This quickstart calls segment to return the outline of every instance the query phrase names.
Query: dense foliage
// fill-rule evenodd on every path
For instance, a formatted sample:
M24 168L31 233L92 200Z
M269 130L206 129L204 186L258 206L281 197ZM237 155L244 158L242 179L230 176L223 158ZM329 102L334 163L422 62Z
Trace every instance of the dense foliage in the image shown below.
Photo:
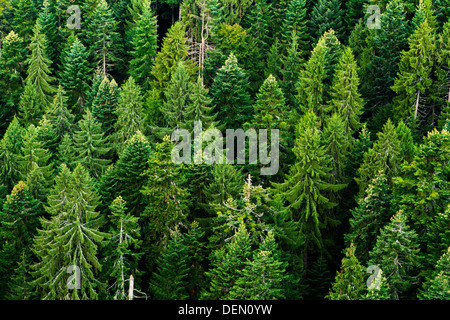
M152 299L316 299L347 300L450 299L450 1L441 0L342 1L338 0L162 0L79 0L80 17L66 9L77 1L57 0L0 0L0 299L122 299L145 297ZM196 138L199 122L205 130L266 130L279 129L279 170L273 175L261 175L261 163L202 163L197 150L207 147L194 141L192 163L173 162L173 131L182 128L190 139ZM371 17L366 7L376 4L381 9L380 29L365 24ZM77 18L80 28L72 27Z

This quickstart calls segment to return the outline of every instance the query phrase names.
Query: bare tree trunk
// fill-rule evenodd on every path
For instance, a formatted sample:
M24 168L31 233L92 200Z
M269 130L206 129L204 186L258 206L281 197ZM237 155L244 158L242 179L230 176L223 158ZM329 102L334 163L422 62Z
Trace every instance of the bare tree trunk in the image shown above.
M416 102L415 104L415 108L414 119L417 119L418 110L419 106L420 94L420 88L417 92Z
M129 283L129 287L128 300L133 300L134 283L134 278L131 274L130 276Z

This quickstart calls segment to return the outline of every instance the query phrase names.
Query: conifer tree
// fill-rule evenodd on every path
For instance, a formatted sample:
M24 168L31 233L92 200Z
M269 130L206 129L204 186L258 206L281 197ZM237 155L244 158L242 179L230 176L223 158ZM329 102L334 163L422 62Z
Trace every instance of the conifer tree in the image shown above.
M155 62L151 73L154 79L150 84L152 88L156 89L160 97L163 98L163 93L168 86L179 61L183 61L188 72L191 76L195 71L194 65L191 60L187 59L189 47L185 35L185 27L183 23L179 21L172 25L163 39L161 49L155 56Z
M283 44L285 55L288 51L289 43L292 43L292 39L294 39L294 33L297 37L296 40L299 50L304 51L308 51L310 46L309 45L310 40L309 31L307 25L307 16L306 18L307 11L306 4L307 0L291 0L287 5L285 13L285 18L283 22L282 29L282 36L281 40Z
M397 95L394 100L394 112L397 120L407 117L424 120L434 113L428 100L430 96L429 91L433 83L432 74L435 63L436 44L435 35L435 31L426 19L409 39L409 51L403 52L400 62L398 77L396 78L392 89Z
M356 257L355 252L356 248L352 242L345 252L345 256L342 260L341 268L338 272L332 287L327 297L329 300L359 300L361 294L365 289L365 274L364 269Z
M59 174L56 178L48 200L49 205L47 209L51 216L49 220L45 218L41 219L42 227L35 238L33 250L38 258L38 262L32 266L34 270L34 284L38 285L43 299L68 299L77 300L96 299L98 295L98 288L101 284L96 280L94 272L99 270L101 266L96 256L98 247L103 239L110 235L99 231L100 224L96 208L99 202L99 196L93 188L92 181L87 171L79 164L72 173L64 164ZM80 275L81 283L76 283L78 271ZM74 278L68 278L71 270ZM62 252L60 248L65 248Z
M119 34L117 31L117 23L109 6L107 0L98 1L89 21L88 19L86 30L84 31L87 45L90 48L94 63L99 67L104 77L111 72L112 68L119 64L120 60L118 53Z
M166 126L169 132L178 127L184 128L185 116L186 110L192 85L189 81L189 76L183 62L178 62L169 84L164 93L165 97L164 109L163 112L166 122Z
M379 269L378 274L375 276L370 285L367 289L367 293L366 294L362 294L361 299L362 300L390 300L391 297L389 293L389 285L386 278L383 273L383 270Z
M68 104L70 108L77 105L79 109L86 104L87 95L89 87L89 78L92 71L89 64L89 54L86 48L76 36L72 43L68 42L65 46L69 46L67 49L66 55L62 56L61 61L61 71L60 75L61 79L61 83L68 96ZM77 110L79 115L81 110Z
M116 145L115 147L118 153L122 151L125 144L137 131L143 131L143 106L144 102L140 86L136 83L134 78L131 76L122 86L120 94L115 112L117 116L117 121L114 126L115 126L114 140Z
M27 82L24 88L22 96L21 94L18 110L18 114L22 124L24 125L31 124L37 125L45 112L46 107L40 99L37 89L31 82Z
M180 173L181 169L179 165L173 163L171 157L171 151L173 146L169 136L165 136L163 141L155 146L155 151L148 160L148 167L142 174L148 179L141 191L143 195L148 197L148 203L144 211L141 215L141 221L144 225L142 231L146 241L145 245L151 253L149 255L150 260L160 250L161 244L166 242L170 234L170 230L174 230L178 226L182 226L186 224L187 211L188 205L187 201L188 195L183 187L185 178Z
M4 289L17 283L17 288L13 289L10 293L20 295L20 287L24 287L23 294L30 294L30 288L25 287L29 284L21 282L18 277L25 274L21 272L14 277L16 267L23 268L21 260L25 259L30 260L32 256L29 248L33 242L33 238L36 233L36 229L39 225L39 218L44 212L42 204L32 196L27 187L23 181L19 181L14 187L10 194L6 196L6 200L3 204L0 217L0 268L2 271L0 278L0 282ZM2 298L6 298L7 289L1 292Z
M65 92L61 85L60 85L54 99L52 104L46 114L46 116L51 123L56 135L57 135L58 140L61 140L66 133L72 133L73 126L74 122L74 116L67 107L67 99L65 95Z
M148 162L151 151L150 143L141 131L137 131L131 138L125 146L114 168L117 181L117 190L119 190L119 194L127 203L128 207L136 217L144 210L146 202L144 196L140 191L146 182L147 178L141 174L146 171L148 167Z
M383 127L383 130L377 134L378 139L370 149L365 153L363 162L358 170L358 177L354 179L357 181L361 192L366 188L369 182L379 171L381 169L386 176L389 186L392 186L392 179L398 172L402 163L401 154L401 146L394 126L389 119Z
M23 251L21 258L13 275L9 283L9 288L7 296L7 300L30 300L34 298L33 288L31 284L32 278L29 272L29 262L26 256Z
M235 284L230 290L229 295L230 299L253 300L275 300L285 298L283 285L286 279L285 269L287 264L281 261L273 231L269 231L263 242L261 244L258 251L253 254L253 259L246 264Z
M324 195L324 191L335 192L346 186L342 184L335 184L328 183L330 176L330 157L327 155L321 140L321 134L318 127L318 117L311 111L302 117L297 127L297 136L294 149L294 153L296 157L296 161L282 183L273 183L276 192L281 195L283 200L287 202L292 218L299 222L300 226L300 230L306 237L305 250L316 249L323 250L323 239L321 230L337 222L326 212L337 204L332 202Z
M109 163L110 160L105 157L110 148L106 145L106 139L100 125L93 117L91 112L87 111L82 120L78 124L79 130L75 131L73 136L74 144L75 162L71 165L81 164L93 177L98 178L104 171Z
M417 241L417 235L415 231L410 229L407 224L406 215L400 211L393 215L389 223L383 227L375 245L373 249L370 253L369 265L377 265L382 269L386 276L390 289L391 298L397 300L403 297L407 290L414 286L415 277L417 273L416 269L419 263L419 247Z
M402 0L392 0L387 4L386 11L381 14L380 21L382 28L378 30L373 37L373 53L370 58L367 69L368 71L367 78L371 79L362 83L364 94L370 102L366 106L371 113L376 119L372 120L374 127L380 127L390 115L391 102L395 95L394 91L391 88L399 70L399 63L402 51L408 49L408 40L410 33L409 26L406 15L406 9Z
M358 91L360 82L357 71L357 65L350 47L346 47L343 52L335 72L331 95L333 98L331 102L331 107L333 111L338 113L344 123L344 133L349 137L360 128L360 122L359 118L363 111L364 103L363 99Z
M38 135L38 129L31 123L26 130L23 137L23 145L21 155L18 160L20 173L22 179L25 180L30 172L37 169L41 172L45 181L47 185L46 184L39 186L45 190L49 185L52 172L52 165L49 161L51 155L48 150L43 148L43 142L39 140Z
M449 291L450 287L450 283L449 279L450 275L450 247L440 258L436 265L434 270L434 274L431 278L424 282L423 286L423 290L418 294L418 298L422 300L448 300L450 297Z
M202 79L199 77L196 82L192 84L188 103L186 109L185 120L186 126L191 132L194 128L194 121L202 121L202 126L208 128L212 126L217 127L217 123L216 119L217 115L213 112L212 99L209 95L209 89L205 87L202 83Z
M113 225L110 231L111 237L108 244L105 262L109 275L114 281L113 286L113 296L115 300L125 300L127 297L125 286L125 282L132 274L136 274L137 264L141 255L138 251L142 240L140 240L140 232L138 222L138 217L132 216L126 207L126 202L119 196L110 204L111 212L111 221Z
M216 300L230 298L230 293L238 278L239 272L245 268L247 260L251 257L251 245L249 235L245 226L241 224L238 231L230 241L226 245L215 250L212 254L212 268L206 274L210 282L209 288L202 292L201 299Z
M112 134L114 130L114 126L117 120L117 115L116 111L117 107L117 103L119 98L119 89L117 84L115 80L113 79L110 80L105 76L99 85L98 90L94 99L92 103L91 109L92 113L96 120L100 122L103 132L108 136Z
M4 109L0 113L1 124L0 127L0 132L4 132L6 129L9 122L17 111L19 106L20 96L23 91L23 85L25 77L25 63L26 47L22 38L17 35L13 30L2 40L1 56L0 57L0 89L2 93L1 101Z
M20 37L24 39L28 44L31 39L33 35L33 28L35 24L37 16L37 9L35 4L33 0L26 0L22 1L11 1L13 16L11 23L12 29L16 31Z
M28 66L27 73L26 83L33 86L35 90L39 101L44 111L49 105L51 101L50 98L50 94L54 93L56 90L51 84L54 79L51 75L50 67L51 61L48 57L46 51L47 48L45 35L41 32L41 25L37 22L33 30L34 34L29 47L30 55L27 61Z
M252 115L251 108L251 98L248 89L249 84L247 75L238 65L235 55L231 53L222 67L218 71L210 91L213 98L213 104L220 120L222 125L227 128L240 128L246 122L250 120Z
M157 271L153 273L153 278L150 284L150 288L155 299L160 300L184 300L189 297L187 291L190 259L188 247L183 242L183 236L178 229L173 233L164 250L158 260L157 265Z
M150 2L143 2L143 11L137 18L135 22L134 33L131 42L133 46L133 50L131 52L132 58L130 61L130 73L137 82L145 90L149 89L150 74L152 70L153 61L157 53L157 20L155 15L150 6Z
M311 16L309 24L311 39L313 43L317 43L318 39L328 30L333 29L336 33L339 38L342 38L344 34L343 23L343 11L341 8L341 0L319 0L315 5L311 12Z
M368 262L368 253L374 246L378 235L381 229L389 220L393 213L391 207L391 200L392 196L388 186L386 176L381 170L370 182L365 191L363 196L357 199L357 206L353 209L351 209L352 217L350 220L350 230L345 236L347 242L352 243L356 246L355 255L363 263Z
M23 142L23 138L25 134L25 129L21 126L17 117L14 117L0 142L0 176L2 185L6 186L8 192L10 192L16 183L20 181L20 167L18 161L22 153Z
M323 133L323 143L326 152L331 158L330 167L331 165L330 178L330 182L333 184L345 183L346 179L344 170L348 155L350 151L351 141L351 136L347 135L345 129L345 123L340 115L333 113L326 121L325 127Z
M51 66L53 70L59 68L59 54L62 49L62 41L63 39L59 28L58 27L58 21L56 13L55 3L48 0L44 0L42 9L38 14L37 23L42 27L41 30L42 33L45 37L46 41L45 43L47 56L51 62Z

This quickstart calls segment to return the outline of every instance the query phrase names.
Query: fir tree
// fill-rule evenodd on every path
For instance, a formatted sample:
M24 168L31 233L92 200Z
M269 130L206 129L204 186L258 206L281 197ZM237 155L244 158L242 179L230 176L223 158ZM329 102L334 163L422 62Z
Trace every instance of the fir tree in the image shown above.
M69 47L69 40L66 46L68 46L66 55L63 56L61 60L61 83L68 96L68 104L72 109L76 104L79 109L86 104L87 95L89 87L89 76L92 71L90 67L88 58L89 54L86 48L76 36L75 38ZM79 115L81 110L77 110Z
M362 98L358 91L360 81L357 72L357 65L350 47L345 48L341 57L334 75L334 81L331 89L332 91L331 95L333 98L331 102L331 106L332 110L338 113L344 123L344 133L349 137L361 127L359 118L363 111L364 103Z
M33 288L31 284L32 278L29 272L29 262L24 252L21 254L21 259L18 264L13 276L12 277L9 284L9 288L7 298L9 300L31 300L34 296Z
M378 265L385 273L390 289L391 298L397 300L403 297L407 290L414 286L416 271L418 265L419 259L418 255L419 249L417 241L417 235L414 231L410 229L406 223L406 215L401 211L393 215L389 223L383 227L377 239L376 244L370 254L370 259L369 264L374 265Z
M98 178L104 171L109 163L109 159L104 158L110 148L105 145L106 140L102 131L101 126L93 117L91 112L87 111L82 120L78 123L79 129L73 135L74 144L75 162L71 165L78 164L82 164L84 167L93 177Z
M50 69L51 61L47 56L46 51L46 38L44 34L42 34L41 27L38 21L33 30L34 34L29 47L31 53L27 61L28 66L26 82L34 87L39 101L44 111L50 105L50 99L49 95L55 92L56 90L51 84L53 80Z
M292 43L292 39L296 38L296 42L298 47L300 51L308 51L310 46L309 45L310 40L309 37L309 31L307 25L307 20L306 15L307 11L306 4L307 0L291 0L287 5L285 14L285 18L283 22L282 29L282 36L281 40L285 49L283 50L286 55L288 51L289 44ZM294 33L296 36L295 38Z
M23 38L27 43L31 40L33 33L33 27L35 24L37 16L37 9L33 0L25 0L23 1L12 1L12 7L13 17L11 23L12 29L16 31L21 38Z
M194 128L194 121L201 121L203 127L209 128L212 126L216 127L217 123L216 119L217 115L213 113L212 98L209 97L209 89L205 87L202 83L202 79L199 77L196 82L192 84L188 103L186 107L185 117L184 119L186 128L188 128L191 132Z
M17 112L20 100L20 96L23 91L23 85L25 77L25 63L26 47L22 38L17 35L13 30L3 38L0 59L0 89L2 93L2 97L0 99L3 105L3 109L0 113L1 124L0 127L0 132L4 132L12 118Z
M324 195L324 191L329 191L332 193L342 189L346 185L338 184L334 185L327 182L330 177L330 165L331 159L327 154L322 144L320 131L317 125L318 120L316 115L310 111L302 117L297 127L297 138L295 143L294 152L296 156L296 162L291 168L283 183L274 183L274 188L288 204L292 217L299 222L301 232L306 235L306 242L305 246L306 250L315 249L323 250L323 241L321 229L322 229L337 222L325 212L337 204L332 202Z
M20 166L18 161L22 154L23 140L25 133L25 129L21 126L17 117L14 117L0 142L0 174L2 185L6 186L8 192L10 192L14 186L20 179Z
M125 288L125 282L129 275L136 274L137 263L141 255L138 251L141 243L140 236L140 232L138 222L138 217L131 216L126 207L126 202L119 196L110 204L111 214L111 221L113 225L110 231L111 237L108 244L107 255L105 261L109 276L114 280L113 286L113 296L115 300L125 300L127 296Z
M143 5L144 6L143 11L136 19L133 37L131 41L134 49L131 51L132 59L130 62L130 72L133 77L143 88L145 90L149 89L149 76L151 72L154 59L157 53L157 20L153 11L150 7L150 2L144 2Z
M178 21L171 26L163 40L161 50L156 54L154 66L151 73L154 79L150 84L152 88L156 89L162 99L164 90L168 87L179 61L186 61L185 66L190 75L194 74L193 62L187 59L188 51L189 47L184 33L185 31L185 25Z
M41 29L42 34L45 36L46 41L45 43L47 56L51 62L52 69L59 68L59 54L62 49L61 45L63 39L59 28L58 27L58 21L56 13L56 9L53 1L51 2L48 0L44 0L42 8L38 15L37 22L42 28Z
M350 246L346 249L345 256L342 260L341 269L337 274L335 280L327 298L331 300L358 300L361 294L365 289L365 273L363 267L355 256L356 247L351 243Z
M48 199L49 205L47 209L51 216L50 220L41 219L42 227L35 238L33 250L38 258L38 262L32 266L34 270L34 284L39 286L43 299L97 299L99 283L95 278L94 272L102 268L96 256L98 247L103 239L110 236L98 230L99 226L98 214L95 210L99 202L99 197L93 188L91 179L88 172L79 164L72 173L63 165ZM74 280L76 280L76 272L80 272L80 279L79 288L75 289L78 283L69 283L67 270L69 266L76 266ZM71 290L69 284L74 285ZM65 248L62 252L60 248Z
M422 300L448 300L450 296L449 294L450 284L449 280L450 274L450 247L440 258L436 265L434 270L434 274L431 278L424 282L423 286L423 290L418 294L418 298Z
M86 42L88 46L92 51L93 59L94 63L99 67L104 77L105 76L110 73L113 67L117 65L120 61L119 57L117 53L118 49L119 35L117 31L117 22L114 18L113 13L106 0L101 0L97 2L96 7L91 16L86 28L85 33Z
M362 263L368 262L368 254L375 244L378 235L381 229L389 220L392 215L391 202L392 195L387 183L387 178L381 170L370 182L362 197L357 199L357 206L353 209L351 209L352 217L350 220L350 230L345 236L347 243L355 243L356 249L355 254Z
M157 271L153 273L153 279L149 285L155 299L160 300L184 300L189 297L187 292L189 269L189 264L190 260L188 255L189 251L187 246L183 242L183 235L181 235L180 231L176 230L172 235L159 259L157 263Z
M333 29L336 33L339 38L342 38L344 32L342 23L343 13L340 0L319 0L316 4L311 12L311 17L309 23L311 38L313 43L317 43L317 41L327 30Z
M114 79L109 80L108 77L105 76L99 85L98 90L94 99L92 103L91 110L94 117L100 122L103 132L108 136L112 134L114 130L114 126L117 120L117 115L116 111L117 107L117 103L119 98L119 89L117 84Z
M227 299L230 297L230 293L238 278L239 272L245 268L247 260L251 257L251 246L248 231L242 223L238 230L238 231L228 244L216 250L212 254L212 268L206 274L210 282L209 288L202 293L201 299L212 299L216 300L221 299Z
M131 138L128 142L120 155L115 167L115 176L117 180L117 189L122 197L127 203L128 206L134 215L137 216L144 210L146 201L144 196L140 191L146 182L147 178L141 174L146 171L148 167L148 162L151 151L150 144L145 136L138 130Z
M367 293L361 295L361 300L390 300L391 297L389 293L389 285L386 278L383 273L383 272L380 268L378 272L378 273L372 281L370 285L367 289Z
M235 55L231 52L223 67L219 69L215 78L214 83L210 91L213 98L213 104L217 113L222 125L227 128L238 128L251 119L252 114L251 109L251 98L248 89L249 84L245 71L239 67Z
M46 116L51 123L57 137L60 141L66 133L72 133L73 126L74 122L74 116L67 107L67 99L65 95L65 92L61 85L60 85L53 101L53 103L50 107L46 115Z
M230 290L229 295L230 299L259 300L275 300L285 298L283 285L286 279L285 269L287 265L278 259L280 259L276 241L275 240L273 232L269 231L264 241L260 246L258 251L253 255L253 259L246 264L235 284Z
M409 39L409 50L403 53L400 61L398 77L396 78L392 89L397 95L394 100L394 111L397 120L407 117L424 120L433 114L433 110L430 106L430 102L426 100L430 95L429 91L433 83L432 75L431 73L435 64L435 58L436 42L433 28L430 25L426 19Z

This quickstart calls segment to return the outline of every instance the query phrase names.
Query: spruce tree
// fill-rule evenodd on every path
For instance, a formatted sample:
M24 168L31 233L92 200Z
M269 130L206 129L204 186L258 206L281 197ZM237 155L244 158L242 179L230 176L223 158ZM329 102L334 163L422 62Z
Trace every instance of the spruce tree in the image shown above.
M450 246L445 253L441 256L434 269L433 276L425 281L423 285L423 290L418 294L418 298L422 300L448 300L450 297L449 291L450 287L450 283L449 279L450 275Z
M37 16L37 9L35 4L33 0L26 0L22 1L11 1L13 16L11 23L12 29L16 31L20 37L24 39L28 44L31 39L33 35L33 27L35 24Z
M98 295L98 289L101 284L97 281L94 272L100 270L101 266L96 256L100 244L103 239L109 237L109 234L100 232L99 218L96 209L99 202L99 196L93 188L92 181L87 171L79 164L72 173L63 165L48 199L49 204L47 211L51 214L50 219L41 219L42 227L35 238L33 250L39 261L32 266L34 270L34 284L39 286L39 290L43 299L68 299L77 300L96 299ZM81 283L77 283L77 271L80 275ZM72 279L68 278L70 271L72 271Z
M151 151L150 143L141 131L137 131L130 139L121 153L114 169L115 173L114 174L117 180L117 188L118 192L127 203L128 206L134 215L137 216L144 210L146 202L146 197L140 191L148 179L141 174L146 171L148 167L148 162Z
M213 98L213 104L220 120L221 125L227 128L240 128L246 122L250 120L252 115L251 106L251 98L248 89L249 84L247 75L244 70L239 67L235 55L231 53L222 67L218 71L210 91Z
M110 219L113 225L110 231L111 237L108 243L106 251L105 264L108 274L114 281L112 286L113 290L113 296L115 300L124 300L128 297L125 287L125 282L132 274L136 275L137 268L137 264L141 255L138 251L142 242L140 239L140 229L138 223L138 217L131 215L126 206L126 202L119 196L110 204L111 214Z
M344 123L344 133L349 137L360 128L360 116L363 112L364 102L358 90L360 82L357 71L357 64L351 49L352 48L346 47L340 59L334 75L334 79L331 91L331 95L333 98L330 106L334 112L337 112Z
M403 52L400 62L398 76L395 80L392 90L397 94L394 100L394 111L396 120L405 119L409 117L419 120L426 120L430 115L434 116L429 100L430 96L430 89L433 83L432 73L435 63L436 46L435 31L426 19L409 39L409 51Z
M26 47L22 38L17 35L13 30L3 38L0 59L0 89L2 93L0 100L3 106L0 116L1 121L0 130L3 133L6 129L8 124L17 112L20 100L20 96L23 91L23 84L25 77L25 63Z
M119 98L119 89L117 84L114 79L109 80L108 77L105 76L99 85L98 90L92 103L91 109L92 113L96 120L100 122L102 129L107 136L111 135L114 131L114 126L117 120L117 115L116 111L117 107L117 103Z
M244 269L247 261L251 256L251 247L249 235L245 226L241 224L238 231L230 241L224 246L215 250L212 254L211 269L206 274L210 282L209 288L204 290L201 296L201 299L216 300L230 298L230 293L238 278L240 271Z
M345 30L343 28L343 11L341 8L341 0L319 0L315 5L311 12L309 24L311 39L312 43L317 43L318 39L328 30L333 29L336 33L339 38L343 38Z
M32 278L29 272L29 260L23 251L20 260L9 283L7 298L9 300L30 300L35 298L32 285L31 284Z
M365 153L363 162L358 170L358 175L355 179L359 186L360 192L362 192L367 186L369 182L379 171L381 169L386 176L389 186L392 186L392 180L398 173L402 162L400 141L399 140L394 126L389 119L383 127L383 130L377 134L378 139L370 149Z
M183 236L178 229L172 233L170 240L168 240L167 245L159 258L157 262L157 271L153 273L153 278L150 283L150 287L153 297L158 300L184 300L189 297L187 291L190 259L188 247L183 242Z
M278 250L273 231L269 231L264 240L259 247L259 250L255 252L251 261L248 261L229 293L229 299L250 300L275 300L285 298L283 285L286 279L285 269L287 264L280 261L280 254Z
M44 111L49 105L51 101L49 95L53 93L57 90L51 84L54 79L51 75L50 64L51 66L51 61L48 57L46 51L47 48L46 43L46 38L41 30L42 28L38 21L33 30L34 34L29 47L30 55L27 61L28 65L26 83L33 86L35 90L39 101Z
M161 49L156 55L154 65L151 73L154 79L152 80L150 84L152 88L156 89L160 97L163 98L163 93L168 86L177 66L179 61L185 61L185 66L189 74L192 75L195 69L192 61L187 58L189 48L185 34L185 27L183 23L178 21L172 25L163 39Z
M60 64L59 54L62 49L62 42L63 38L60 30L58 27L58 22L55 4L54 1L44 0L42 9L38 14L37 23L41 24L41 33L45 36L46 42L45 44L46 48L46 52L47 56L51 62L52 69L59 69L59 62Z
M329 300L359 300L361 294L365 289L365 274L364 269L356 257L355 252L356 248L352 242L345 252L345 256L342 260L341 268L338 272L332 287L327 297Z
M368 254L375 244L378 235L381 229L389 220L393 213L391 207L391 200L392 196L391 191L388 186L386 176L381 170L370 182L365 191L363 196L357 199L357 206L350 210L352 216L350 219L350 230L345 236L347 243L353 243L356 247L355 253L358 259L365 264L368 260Z
M294 33L297 37L296 38L297 45L300 51L308 51L310 46L309 45L310 40L309 37L309 31L307 25L307 20L306 16L307 12L306 4L307 0L291 0L287 5L285 13L285 18L282 25L282 35L281 39L284 49L284 54L287 54L289 45L294 37Z
M410 229L407 223L406 214L400 211L393 215L389 223L382 228L380 234L374 247L370 254L369 265L377 265L382 269L386 276L390 289L391 298L397 300L403 297L411 287L414 287L417 268L419 265L419 247L417 241L417 235L415 231Z
M170 230L174 230L178 226L186 225L188 202L187 204L188 195L183 186L185 178L180 174L181 169L179 165L173 163L171 157L171 152L173 145L168 135L162 141L155 146L155 150L148 160L148 168L142 173L147 181L141 191L144 196L148 197L148 203L144 211L141 215L141 222L145 227L142 228L142 232L146 240L145 245L150 252L147 263L153 263L152 259L156 255L161 248L161 245L166 242L170 234Z
M87 27L84 31L87 45L90 49L95 65L99 67L104 77L111 72L120 62L120 59L118 53L119 34L117 31L117 23L109 6L107 0L98 1L90 19L87 23Z
M188 103L186 107L185 120L185 125L191 132L194 128L195 121L201 121L203 127L208 128L212 126L217 127L217 123L216 119L217 115L213 112L212 99L209 95L209 89L205 87L202 83L202 79L199 77L196 82L192 84Z
M150 6L150 2L143 2L143 12L136 18L133 36L131 40L133 48L131 52L132 59L130 61L130 73L137 82L145 90L149 89L150 74L152 70L153 61L157 53L157 20L153 11Z
M67 99L65 95L65 92L61 85L60 85L52 103L46 115L46 116L51 123L56 135L60 141L66 133L72 133L74 122L74 116L67 107Z
M89 64L89 54L86 48L80 40L76 36L71 44L68 40L67 46L68 46L66 54L62 58L61 64L62 64L60 73L61 83L68 96L68 105L73 111L74 105L78 106L77 114L81 113L79 109L86 104L87 95L89 87L89 80L91 72L92 71Z
M98 178L104 171L109 163L110 160L105 157L110 148L106 145L106 139L100 125L93 117L91 112L87 111L82 120L78 124L79 130L75 131L73 136L74 144L73 148L76 159L72 165L81 164L94 178Z
M21 126L17 117L14 117L0 142L0 172L1 182L6 188L9 193L16 183L20 181L20 166L18 161L22 154L23 140L25 133L25 129Z
M370 285L367 289L367 293L361 295L361 300L390 300L391 298L390 294L389 293L389 285L386 278L383 273L383 270L379 269L378 274L375 276Z
M324 192L328 191L333 193L346 186L342 184L329 184L331 159L326 153L318 126L318 119L316 115L310 111L302 117L297 127L297 136L294 148L294 153L296 157L296 161L282 183L274 183L273 185L277 193L281 195L283 200L287 203L292 218L299 222L300 226L300 230L306 237L305 250L309 250L314 249L323 250L323 238L321 230L337 222L328 214L328 210L337 205L325 196Z

